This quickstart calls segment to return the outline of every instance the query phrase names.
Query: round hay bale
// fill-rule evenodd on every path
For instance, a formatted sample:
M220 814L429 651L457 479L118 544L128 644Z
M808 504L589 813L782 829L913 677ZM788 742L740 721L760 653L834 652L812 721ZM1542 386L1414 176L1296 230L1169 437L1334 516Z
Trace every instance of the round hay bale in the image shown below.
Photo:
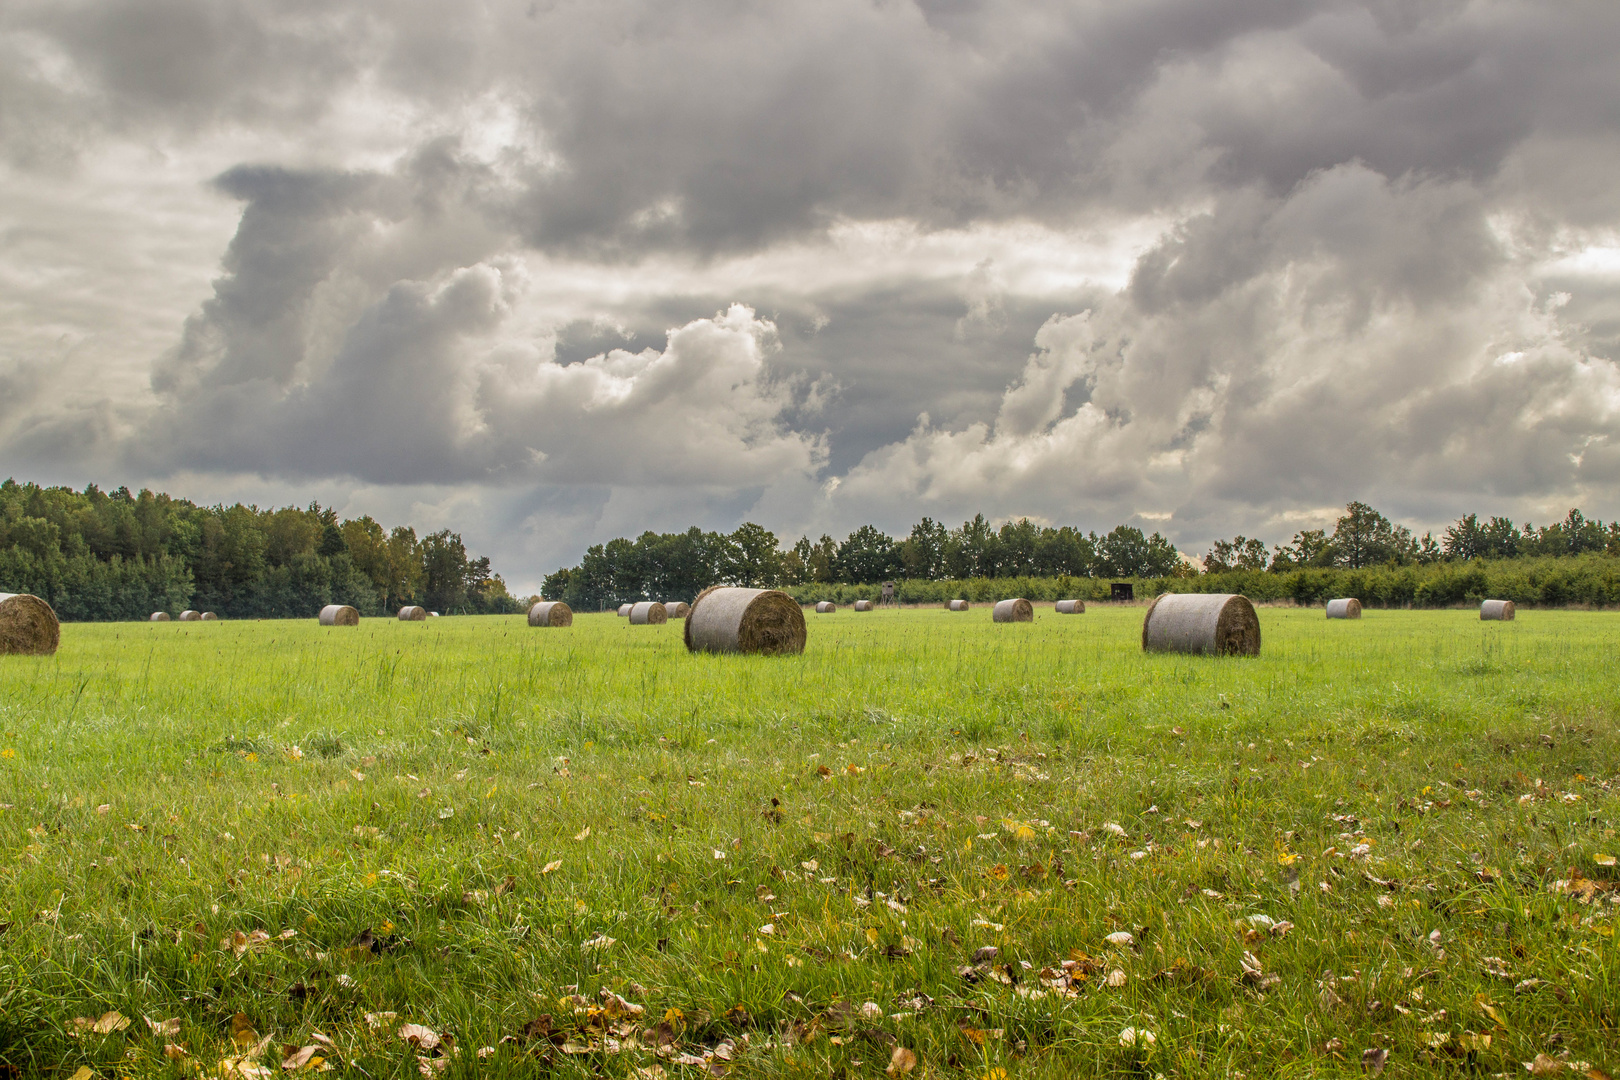
M1033 606L1027 599L1019 598L1010 598L997 601L993 608L993 621L997 623L1022 622L1033 622Z
M835 613L837 610L837 605L829 601L820 601L815 606L816 613L820 614Z
M1080 614L1085 612L1085 601L1075 599L1069 600L1060 600L1055 603L1055 614Z
M430 618L436 618L440 617L440 613L436 611L430 611L428 614Z
M1516 611L1514 602L1509 600L1501 600L1487 599L1482 602L1480 609L1480 619L1487 621L1511 621L1515 619Z
M1146 611L1142 634L1143 651L1163 651L1213 655L1259 655L1261 641L1260 626L1252 604L1245 596L1231 594L1178 594L1166 593L1156 598Z
M203 612L200 616L200 621L217 621L218 618L216 614L212 612Z
M856 600L853 605L853 610L857 612L869 612L874 610L874 604L872 600Z
M698 595L686 620L684 634L686 646L691 651L777 655L803 652L807 637L802 608L788 593L776 590L713 586Z
M969 610L969 602L962 599L954 599L947 602L947 610L954 612L960 612Z
M691 605L685 602L678 601L674 602L665 602L664 607L668 618L684 618L688 616Z
M1362 615L1362 607L1360 601L1355 598L1336 598L1328 601L1326 608L1326 619L1360 619Z
M429 617L426 611L422 606L408 605L399 609L397 618L401 621L424 621Z
M318 618L319 624L323 626L358 626L360 618L358 612L354 607L347 605L326 605L321 611Z
M628 603L619 606L617 610L617 615L620 617L628 617L635 605Z
M152 613L149 617L149 622L163 622L172 621L168 613L160 611Z
M542 601L532 606L528 614L528 625L532 627L570 627L574 618L571 609L566 603L560 601Z
M193 610L187 610L180 612L179 621L185 622L196 621L200 621L200 612Z
M31 594L0 594L0 654L52 656L58 649L60 638L60 625L55 613L47 602Z
M641 602L632 606L628 618L631 625L659 625L667 622L667 612L663 604L658 602Z

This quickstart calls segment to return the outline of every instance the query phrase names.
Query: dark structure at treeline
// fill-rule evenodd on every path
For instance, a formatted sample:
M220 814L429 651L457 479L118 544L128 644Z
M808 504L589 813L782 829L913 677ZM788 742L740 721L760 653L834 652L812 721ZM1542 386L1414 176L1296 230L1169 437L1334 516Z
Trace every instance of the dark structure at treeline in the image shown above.
M268 510L242 505L205 507L150 491L49 488L7 480L0 487L0 591L29 592L48 600L62 620L139 620L158 610L206 609L232 618L310 617L327 603L350 604L368 616L389 613L409 603L445 612L514 612L522 610L485 558L469 559L459 535L446 530L418 539L413 528L401 526L388 531L369 517L341 521L333 510L317 506Z
M978 602L1015 594L1034 600L1107 598L1109 580L1134 580L1139 597L1166 591L1236 591L1258 599L1318 603L1333 595L1352 595L1379 606L1473 603L1488 593L1524 603L1620 604L1620 562L1601 557L1620 554L1620 522L1604 525L1573 509L1562 522L1537 528L1494 516L1482 525L1476 514L1461 518L1436 539L1394 524L1371 506L1350 503L1332 531L1309 529L1270 549L1260 540L1241 536L1212 545L1201 572L1160 535L1121 525L1103 536L1069 527L1043 527L1023 519L992 528L981 514L952 531L926 517L901 540L864 525L839 542L827 535L782 549L774 533L749 522L729 535L699 530L618 539L590 548L579 565L547 576L542 593L580 610L598 610L644 599L687 599L716 583L787 588L799 601L875 599L879 582L897 580L899 601L931 603L958 596Z

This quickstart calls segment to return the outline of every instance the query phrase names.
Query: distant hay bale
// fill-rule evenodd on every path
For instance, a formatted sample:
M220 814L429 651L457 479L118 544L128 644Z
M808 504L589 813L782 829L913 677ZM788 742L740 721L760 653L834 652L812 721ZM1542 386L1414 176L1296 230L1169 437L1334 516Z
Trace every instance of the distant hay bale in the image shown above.
M212 612L202 612L200 616L200 621L217 621L218 618L216 614Z
M1085 601L1075 599L1069 600L1060 600L1055 603L1055 614L1080 614L1085 612Z
M1488 621L1511 621L1515 619L1516 611L1514 602L1509 600L1501 600L1487 599L1482 602L1480 610L1480 619Z
M716 586L703 591L694 601L685 623L685 643L690 651L776 655L803 652L807 637L806 625L800 605L784 591Z
M949 601L946 606L949 611L958 612L970 610L968 601L961 599L954 599Z
M665 606L658 602L641 602L633 605L628 616L631 625L659 625L667 622L667 612Z
M857 612L869 612L875 609L873 601L861 599L863 600L856 600L853 605L853 610Z
M1362 615L1362 606L1359 600L1355 598L1336 598L1328 601L1326 608L1326 619L1360 619Z
M1143 619L1142 644L1144 651L1160 651L1215 655L1258 656L1261 643L1260 625L1252 604L1245 596L1231 594L1180 594L1166 593L1154 600Z
M685 602L679 601L674 602L665 602L664 607L668 618L685 618L689 614L691 605Z
M149 622L164 622L171 621L171 618L167 612L160 611L152 613L149 617Z
M1027 599L1019 598L1010 598L1001 600L995 603L993 609L993 622L999 623L1020 622L1033 622L1033 605Z
M837 610L837 605L829 601L821 601L814 606L817 614L835 613Z
M408 605L398 610L398 619L402 621L425 621L428 617L427 611L422 606Z
M60 641L60 626L54 611L47 602L31 594L0 594L0 654L49 656L56 652Z
M635 605L628 603L619 606L617 610L617 615L620 617L628 617Z
M440 617L440 613L436 611L431 611L428 613L430 618L436 618Z
M323 626L358 626L360 617L358 612L354 607L347 605L326 605L321 611L318 618L319 624Z
M201 613L195 610L184 610L179 617L179 621L185 622L196 621L200 621Z
M560 601L541 601L532 606L528 614L528 625L532 627L570 627L574 618L571 609L566 603Z

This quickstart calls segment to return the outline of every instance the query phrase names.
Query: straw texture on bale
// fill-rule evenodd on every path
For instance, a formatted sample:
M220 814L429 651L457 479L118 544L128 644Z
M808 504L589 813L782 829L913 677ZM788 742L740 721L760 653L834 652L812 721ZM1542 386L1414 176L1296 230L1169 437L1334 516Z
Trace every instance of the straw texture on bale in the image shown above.
M428 616L426 611L422 606L408 605L399 609L397 618L401 621L425 621Z
M217 615L212 612L203 612L200 616L200 621L217 621Z
M837 612L837 605L829 601L822 601L815 604L815 609L818 614L833 613Z
M1076 599L1069 600L1060 600L1056 602L1055 609L1055 614L1080 614L1085 612L1085 606L1084 601Z
M664 602L667 617L672 618L684 618L690 613L690 605L685 602L678 601L674 602Z
M641 602L633 605L628 617L630 624L635 625L659 625L667 622L667 612L664 605L658 602Z
M571 609L566 603L560 601L542 601L532 606L528 614L528 625L532 627L570 627L574 618Z
M27 655L53 655L58 648L60 639L60 626L57 618L49 604L33 594L0 594L0 654Z
M200 621L201 613L194 610L184 610L179 617L179 621L187 622L194 621Z
M357 626L359 622L359 613L354 607L346 605L326 605L321 611L318 618L319 624L323 626Z
M1509 600L1501 600L1487 599L1482 602L1480 610L1480 619L1488 621L1511 621L1515 619L1516 611L1514 602Z
M1144 618L1142 644L1144 651L1160 651L1216 655L1258 656L1261 639L1259 622L1251 602L1244 596L1232 594L1167 594L1160 596L1150 605Z
M947 602L947 610L957 612L970 610L968 601L961 599L954 599Z
M699 594L692 604L684 629L685 644L690 651L773 655L802 653L807 639L806 625L800 604L783 591L737 587L713 586Z
M617 615L620 617L628 617L635 605L627 603L619 606L617 610Z
M996 602L993 607L992 617L994 622L998 623L1021 622L1033 622L1033 605L1027 599L1019 598L1008 598Z
M856 600L853 605L853 610L857 612L869 612L875 609L872 601L868 600Z
M1355 598L1336 598L1328 601L1326 608L1326 619L1360 619L1362 615L1362 607L1359 600Z
M171 621L171 618L167 612L153 612L149 617L149 622L162 622Z

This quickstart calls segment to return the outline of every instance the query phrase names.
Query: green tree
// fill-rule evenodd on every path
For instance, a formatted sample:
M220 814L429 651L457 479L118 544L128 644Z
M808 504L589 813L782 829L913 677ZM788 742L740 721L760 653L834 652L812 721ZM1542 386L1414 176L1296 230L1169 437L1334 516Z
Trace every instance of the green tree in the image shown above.
M842 544L838 545L834 559L834 578L841 582L873 584L881 582L895 575L901 567L900 555L892 538L870 525L863 525L850 534Z
M900 555L901 573L908 578L924 580L938 580L946 574L945 553L949 533L943 525L925 516L911 531L907 539L900 544Z
M782 577L782 555L776 535L758 524L746 521L728 536L729 545L726 551L725 577L734 584L750 588L775 587Z

